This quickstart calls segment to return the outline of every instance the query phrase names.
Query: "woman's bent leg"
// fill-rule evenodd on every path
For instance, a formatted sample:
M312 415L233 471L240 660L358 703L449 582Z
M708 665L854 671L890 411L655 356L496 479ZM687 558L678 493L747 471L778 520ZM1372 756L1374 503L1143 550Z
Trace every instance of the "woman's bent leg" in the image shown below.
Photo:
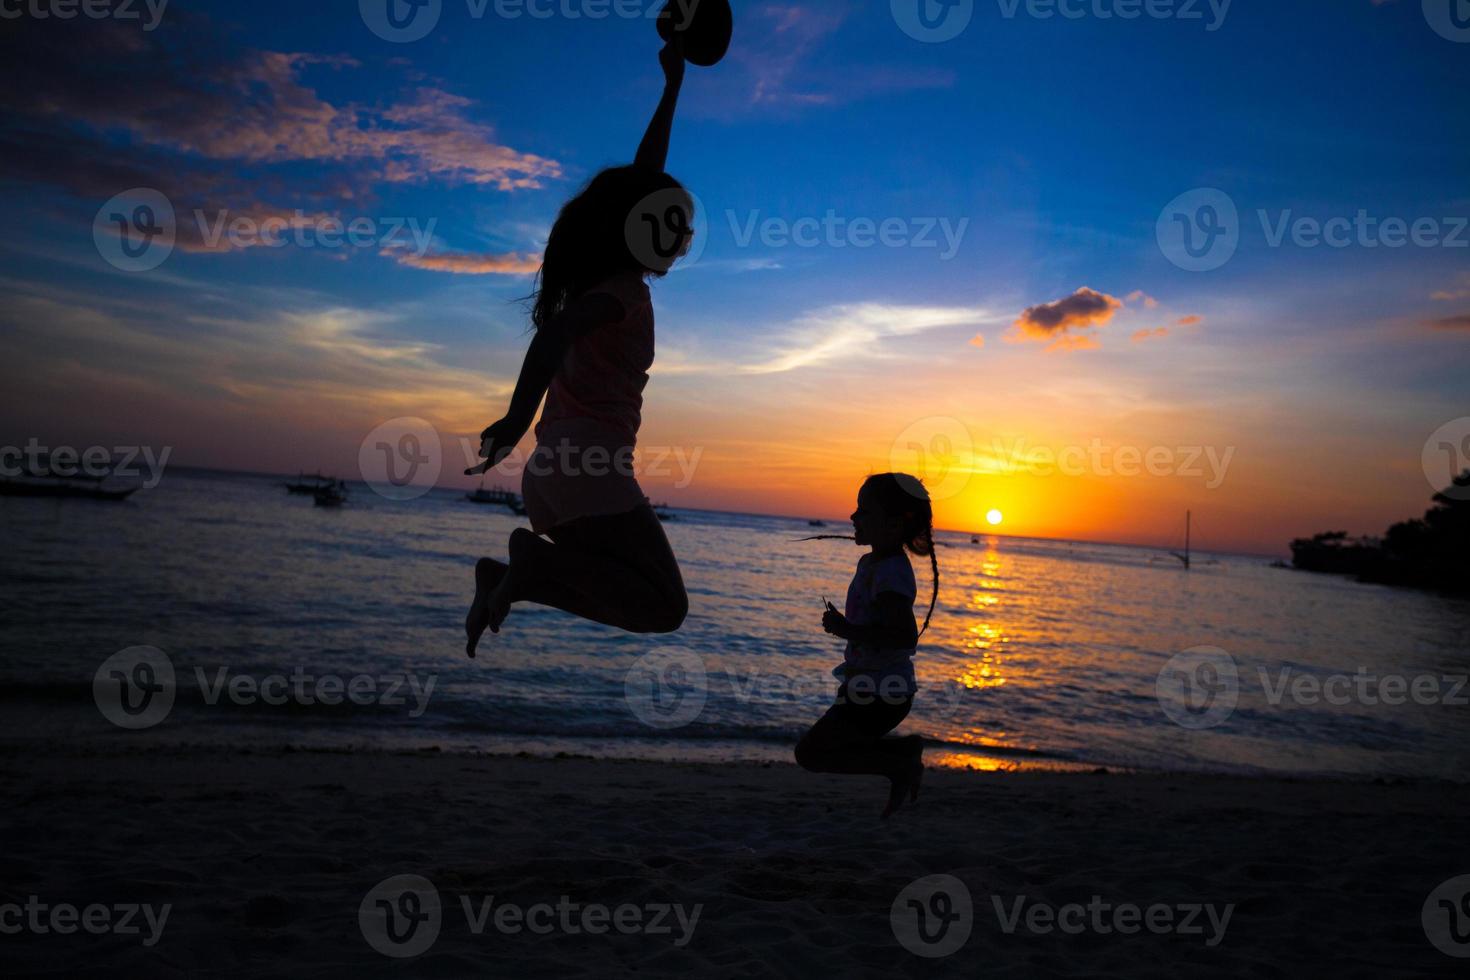
M503 602L527 601L552 606L588 619L636 633L666 633L678 629L687 614L688 601L681 573L660 523L650 507L645 505L623 514L578 519L548 531L550 542L522 529L511 535L511 568L503 583ZM492 628L499 625L492 617Z

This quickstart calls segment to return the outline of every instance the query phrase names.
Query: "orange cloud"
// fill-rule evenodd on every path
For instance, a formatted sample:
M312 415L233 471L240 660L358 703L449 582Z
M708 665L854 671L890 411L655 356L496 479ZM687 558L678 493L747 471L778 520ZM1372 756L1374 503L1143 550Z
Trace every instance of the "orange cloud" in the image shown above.
M1188 315L1178 319L1177 324L1181 326L1191 326L1199 324L1203 321L1203 317L1199 315Z
M1448 330L1470 330L1470 314L1462 314L1430 321L1429 325L1437 329Z
M1157 308L1159 304L1158 300L1140 290L1136 290L1126 296L1126 301L1130 303L1142 302L1145 308L1150 309Z
M419 255L399 250L385 249L380 254L394 258L399 264L418 269L464 275L532 275L540 268L541 256L510 253L498 255L474 253L443 253Z
M1136 343L1155 338L1161 338L1167 336L1169 332L1169 327L1159 327L1152 329L1142 329L1134 332L1131 336L1131 340Z
M977 348L983 348L985 343L985 337L983 333L981 334L977 334L969 340L969 344Z
M1098 349L1102 346L1095 337L1087 334L1081 335L1065 335L1060 337L1045 349L1047 353L1056 353Z
M1047 339L1070 330L1105 325L1123 305L1122 300L1086 287L1081 287L1072 295L1060 300L1028 307L1013 324L1023 335L1036 339Z
M1470 298L1470 274L1463 274L1458 278L1459 288L1447 290L1439 290L1432 293L1431 298L1437 301L1453 301Z

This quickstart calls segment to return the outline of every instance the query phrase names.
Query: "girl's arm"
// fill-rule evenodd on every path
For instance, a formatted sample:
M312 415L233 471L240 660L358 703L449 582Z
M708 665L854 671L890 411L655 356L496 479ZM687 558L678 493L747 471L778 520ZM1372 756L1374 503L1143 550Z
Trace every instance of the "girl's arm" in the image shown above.
M677 36L660 51L659 58L665 77L665 86L663 94L637 152L633 165L656 172L665 171L675 109L684 74L685 62L682 51L682 42Z
M875 597L873 607L878 621L872 624L859 625L851 623L833 609L824 616L824 630L861 647L876 649L911 649L917 645L918 631L911 598L895 592L884 592Z
M525 357L506 415L483 430L480 452L485 461L465 471L469 475L483 473L503 460L527 432L544 397L574 338L587 329L623 318L622 304L606 293L593 293L576 300L535 333Z

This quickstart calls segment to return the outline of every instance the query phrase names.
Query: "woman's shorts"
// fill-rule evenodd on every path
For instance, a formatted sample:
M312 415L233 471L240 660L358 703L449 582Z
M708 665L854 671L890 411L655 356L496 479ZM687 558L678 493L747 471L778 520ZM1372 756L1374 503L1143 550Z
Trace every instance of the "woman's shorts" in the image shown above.
M580 518L624 514L649 503L633 474L633 448L625 437L592 419L563 419L537 427L537 446L528 460L522 478L522 497L533 531L540 534Z

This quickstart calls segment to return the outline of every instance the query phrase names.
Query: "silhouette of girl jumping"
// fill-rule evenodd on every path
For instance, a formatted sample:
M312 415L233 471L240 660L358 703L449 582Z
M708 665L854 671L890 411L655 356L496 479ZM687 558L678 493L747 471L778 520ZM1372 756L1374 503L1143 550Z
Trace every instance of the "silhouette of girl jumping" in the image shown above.
M920 736L884 738L909 714L917 688L912 660L919 637L929 624L937 598L939 574L932 527L932 507L928 493L917 479L906 474L889 473L870 476L860 489L852 518L855 543L871 547L861 558L847 593L845 614L828 603L823 618L823 630L847 641L843 663L832 672L842 680L833 705L803 736L794 752L800 766L812 772L884 775L890 780L890 792L882 817L886 819L908 800L917 800L923 769ZM914 573L905 551L929 558L934 579L930 606L921 630L912 611L917 592Z
M514 602L536 602L635 633L669 633L680 627L689 607L680 569L656 516L633 475L632 458L641 419L642 395L654 357L654 320L646 277L661 277L690 244L694 202L677 180L664 172L674 114L685 66L680 37L659 52L666 86L632 165L605 169L563 207L549 235L537 281L531 318L536 329L505 417L484 429L480 454L486 460L466 473L481 473L499 463L524 436L544 396L546 403L535 431L536 445L523 474L522 494L532 529L517 528L509 538L509 564L483 558L476 564L476 595L466 620L467 652L472 658L486 628L498 633Z

